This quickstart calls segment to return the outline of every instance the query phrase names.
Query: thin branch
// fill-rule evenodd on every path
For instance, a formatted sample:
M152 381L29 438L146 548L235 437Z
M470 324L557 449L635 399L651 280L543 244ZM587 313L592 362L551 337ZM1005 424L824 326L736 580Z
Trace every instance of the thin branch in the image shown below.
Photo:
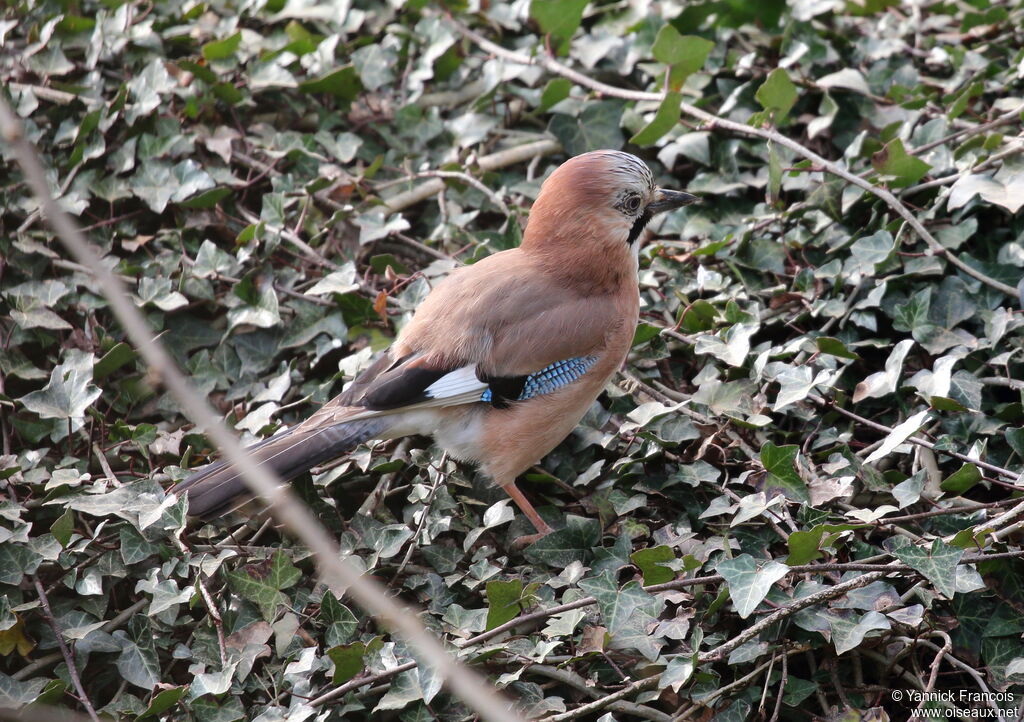
M850 591L867 585L884 577L888 572L879 571L866 573L860 576L795 601L768 615L742 632L713 650L700 655L698 659L700 664L724 659L730 652L749 640L753 639L771 626L803 609L843 595Z
M424 628L415 612L391 598L379 584L365 577L343 557L338 546L312 513L276 475L260 464L242 448L234 434L226 429L207 401L196 393L167 352L155 339L145 319L120 282L101 261L100 257L69 216L52 197L36 150L24 135L23 126L0 95L0 136L9 146L39 202L48 223L78 262L91 269L116 316L157 379L161 379L190 419L202 428L239 470L243 479L264 501L281 522L314 553L322 579L336 595L347 593L382 624L400 635L432 665L454 693L488 721L519 722L519 716L511 711L510 704L477 674L454 659L434 636Z
M934 690L942 660L946 654L951 652L952 648L952 641L948 634L940 630L936 630L932 633L942 636L944 640L944 644L941 650L936 654L930 667L930 672L928 680L923 691L921 700L911 715L911 719L918 719L922 717L921 710L925 703L930 693Z
M449 171L431 170L417 173L415 178L436 178L457 180L470 185L485 195L506 217L510 215L511 211L498 194L491 190L482 182L468 173L455 171Z
M1009 480L1016 482L1021 474L999 466L973 458L960 453L939 448L931 442L919 437L909 437L907 441L960 460L966 463L970 463L998 474ZM819 406L826 407L865 425L888 434L892 432L893 428L874 421L838 406L832 401L811 393L807 398Z
M682 112L703 122L710 128L721 128L740 135L757 137L784 147L811 161L818 167L876 196L906 221L935 254L943 255L955 266L966 274L1013 298L1018 296L1015 288L990 277L968 265L943 246L906 207L902 202L886 189L875 185L774 130L747 125L712 114L683 101L680 105ZM509 50L485 38L471 29L452 19L451 23L460 33L474 42L483 50L511 62L526 65L538 65L575 83L607 96L636 101L662 102L664 93L628 90L597 81L564 65L550 56L543 54L532 56Z
M896 639L911 647L918 644L940 653L953 665L965 672L972 677L984 693L984 701L991 709L998 709L998 706L993 699L992 693L979 672L969 665L954 656L949 652L930 641L923 639L912 639L908 637L897 637Z
M561 149L560 142L550 139L545 139L511 148L478 158L477 167L482 172L492 171L554 153ZM384 199L384 204L388 211L392 213L401 211L441 192L446 182L441 178L433 178L412 189Z
M742 677L718 688L674 718L672 722L682 722L692 717L703 708L707 709L711 707L711 703L735 689L744 687L772 665L775 659L774 654L773 657ZM813 648L808 645L798 645L783 651L783 660L794 654L808 651Z
M541 676L558 681L593 699L599 699L603 697L602 693L577 674L569 670L544 664L530 664L526 669L526 673ZM613 711L656 722L671 722L672 718L668 715L645 705L621 700L609 703L608 708Z
M45 590L37 577L33 577L33 583L41 605L44 618L54 634L60 651L67 666L70 679L78 694L79 700L93 722L99 722L99 718L83 686L78 672L74 655L65 642L62 631L53 615Z
M198 585L203 599L206 605L216 630L220 657L222 668L226 667L228 663L228 657L225 638L223 622L219 611L205 583L200 576L198 580ZM202 574L201 568L198 574Z
M768 722L777 722L781 709L785 688L788 682L788 655L783 655L782 660L782 672L773 713Z
M660 674L633 682L614 693L566 712L543 718L544 722L566 722L606 708L616 702L637 692L655 687L660 679Z

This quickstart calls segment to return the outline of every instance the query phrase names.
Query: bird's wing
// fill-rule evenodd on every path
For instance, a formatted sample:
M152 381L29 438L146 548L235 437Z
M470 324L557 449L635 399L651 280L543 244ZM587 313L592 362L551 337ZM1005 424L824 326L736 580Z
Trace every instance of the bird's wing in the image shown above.
M517 399L532 376L551 370L563 362L584 358L601 351L608 334L622 327L625 304L601 295L584 295L558 284L529 266L529 260L516 250L499 253L454 272L429 294L394 344L344 391L303 423L309 426L397 413L405 410L467 404L487 399L496 402ZM584 373L589 365L572 367Z
M444 366L446 361L475 364L483 375L493 377L525 376L539 371L556 362L597 352L604 347L609 335L635 319L637 292L634 285L625 286L633 296L591 293L572 287L535 268L528 257L515 249L493 255L470 266L456 270L423 301L414 317L401 333L397 342L420 353L429 362Z
M395 346L385 352L368 368L360 374L344 392L330 401L302 423L303 427L312 428L339 422L388 415L407 410L464 404L479 401L488 387L487 382L478 378L474 366L453 362L446 364L433 363L421 354L414 352L399 355Z

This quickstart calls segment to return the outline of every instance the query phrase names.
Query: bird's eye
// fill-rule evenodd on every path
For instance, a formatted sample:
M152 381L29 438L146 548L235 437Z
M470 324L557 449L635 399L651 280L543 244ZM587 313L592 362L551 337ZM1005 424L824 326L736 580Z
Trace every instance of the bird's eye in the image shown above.
M641 203L640 197L636 195L633 195L625 199L624 203L624 207L628 212L633 213L639 210Z

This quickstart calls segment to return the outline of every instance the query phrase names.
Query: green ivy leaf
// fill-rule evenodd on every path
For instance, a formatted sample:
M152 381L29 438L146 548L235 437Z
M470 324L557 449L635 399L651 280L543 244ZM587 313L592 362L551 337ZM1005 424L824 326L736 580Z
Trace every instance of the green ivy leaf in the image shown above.
M780 124L795 104L797 99L797 89L790 79L785 69L777 68L770 73L765 81L755 93L755 97L765 110L771 113L776 125Z
M822 336L815 339L818 350L821 353L843 358L854 360L860 360L861 357L856 353L848 349L844 343L838 339L833 337Z
M566 78L559 77L551 80L546 84L541 94L540 104L537 109L537 112L545 112L556 104L569 97L572 86L572 83Z
M160 681L161 669L156 649L154 636L147 618L143 616L136 616L131 619L128 630L115 630L113 636L121 650L116 662L117 668L123 679L136 686L149 691Z
M561 143L567 154L576 155L599 149L621 147L623 140L620 124L623 108L622 102L617 101L597 101L586 105L578 118L559 113L554 114L549 122L548 129Z
M296 584L301 577L301 573L283 552L277 551L271 559L249 564L239 570L225 572L229 587L234 591L258 606L264 619L269 622L273 621L278 606L289 604L288 596L281 591Z
M538 23L543 33L548 34L558 41L558 54L565 54L569 48L569 42L581 23L583 11L590 0L532 0L530 4L530 17Z
M750 554L743 554L735 558L723 560L716 567L716 571L724 577L729 589L729 594L741 618L748 618L765 598L774 583L785 576L789 570L789 566L773 561L755 560Z
M672 549L664 544L655 547L639 550L630 555L630 558L642 572L645 586L664 583L671 581L675 578L675 572L663 564L667 562L673 562L676 558Z
M982 474L976 465L969 463L964 463L960 468L941 482L940 486L941 490L956 495L961 495L974 486L982 479Z
M799 501L808 502L810 498L806 485L799 475L796 469L796 461L799 451L799 447L795 445L777 446L771 442L766 442L762 447L760 455L762 465L768 473L765 482L765 490L779 489L788 499Z
M877 611L872 610L861 615L851 610L837 609L830 609L826 614L837 654L842 654L858 647L869 632L880 630L890 630L890 625L888 619Z
M488 602L488 611L486 625L486 630L490 630L514 618L522 611L523 589L522 580L517 579L506 581L496 580L486 583L486 595Z
M666 94L653 119L630 139L630 143L642 146L648 146L652 144L675 127L680 119L682 95L676 91L671 91Z
M791 533L788 539L789 555L786 560L787 565L793 566L806 564L822 556L821 550L832 545L839 537L845 531L861 528L867 525L847 524L818 524L808 531L798 531Z
M334 664L334 671L332 677L332 684L339 685L353 678L364 669L364 656L373 649L382 646L382 640L377 637L367 644L359 641L333 647L327 650L326 654Z
M953 598L956 588L956 568L964 554L964 550L947 544L940 539L934 539L930 549L921 548L910 544L892 550L893 554L901 561L919 572L935 585L936 589L949 599Z
M582 579L578 584L584 592L596 598L602 621L607 629L610 647L635 649L651 660L656 659L665 643L663 638L652 636L647 630L656 620L662 605L656 598L643 590L639 583L631 581L619 589L610 571L605 571L599 577Z
M43 389L29 393L19 399L26 408L41 418L72 419L83 419L86 409L101 395L101 389L93 383L94 355L73 348L65 352L64 361L53 369L48 383Z
M324 93L350 102L356 98L362 90L363 86L358 73L353 65L349 64L333 70L317 78L301 82L298 87L300 91L307 93Z
M889 178L889 184L893 187L906 187L918 182L932 168L929 164L922 160L907 153L901 140L897 138L891 141L881 150L872 155L872 166L880 173Z
M74 528L75 520L74 512L68 508L49 528L50 532L58 541L63 548L67 547Z
M242 36L240 31L221 40L208 42L203 45L201 49L202 56L208 61L212 61L223 60L233 56L239 47L241 42Z

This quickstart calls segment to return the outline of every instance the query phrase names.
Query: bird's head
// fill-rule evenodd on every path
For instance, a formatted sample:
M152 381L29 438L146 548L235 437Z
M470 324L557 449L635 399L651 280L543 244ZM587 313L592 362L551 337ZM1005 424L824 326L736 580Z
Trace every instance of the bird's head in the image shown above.
M628 153L612 150L601 150L578 155L565 162L546 179L532 208L523 247L562 245L566 243L585 244L592 250L606 249L612 251L627 249L633 253L643 230L653 217L660 213L698 202L699 198L691 194L657 187L649 167L640 159Z

